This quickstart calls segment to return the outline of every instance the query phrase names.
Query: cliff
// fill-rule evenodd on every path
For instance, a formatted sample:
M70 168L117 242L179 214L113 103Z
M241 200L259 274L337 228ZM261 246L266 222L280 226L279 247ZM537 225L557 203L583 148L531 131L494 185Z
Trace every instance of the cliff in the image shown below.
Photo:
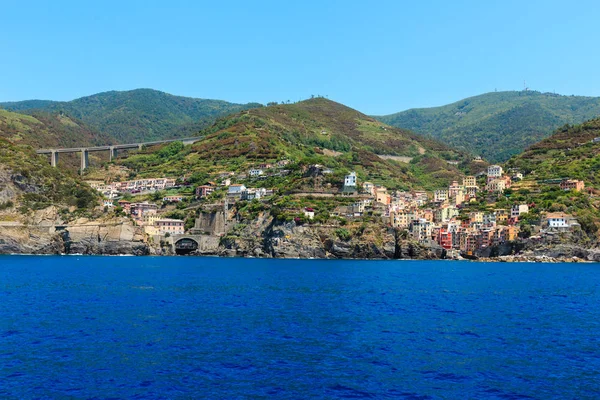
M242 228L231 232L221 240L220 250L219 254L229 256L246 256L284 258L332 258L365 259L437 259L446 257L446 251L435 244L430 246L420 244L410 240L400 238L395 230L374 223L351 229L348 236L340 235L340 226L314 225L299 225L294 222L279 223L272 218L263 215Z
M52 225L26 225L18 223L3 223L0 227L0 254L87 254L110 255L146 255L151 254L151 247L146 243L139 227L134 227L130 221L119 221L106 224L83 222L68 226Z

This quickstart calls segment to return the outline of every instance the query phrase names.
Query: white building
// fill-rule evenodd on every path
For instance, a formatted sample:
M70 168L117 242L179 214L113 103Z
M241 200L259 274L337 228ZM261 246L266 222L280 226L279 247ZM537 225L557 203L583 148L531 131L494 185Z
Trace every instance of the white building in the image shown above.
M347 175L345 176L344 185L346 187L356 187L357 183L357 177L355 172L354 171Z
M498 165L492 165L488 167L488 171L487 176L488 174L488 179L493 179L502 177L503 171L502 167Z
M246 188L243 184L233 184L228 187L228 194L232 194L236 195L240 194L247 189Z
M262 176L264 173L265 172L261 169L253 169L249 170L249 176L254 177Z
M566 214L562 213L547 213L546 218L547 224L549 228L568 228L569 226L568 220L569 218Z
M315 213L314 214L314 209L310 208L305 208L304 212L304 216L310 220L314 219Z

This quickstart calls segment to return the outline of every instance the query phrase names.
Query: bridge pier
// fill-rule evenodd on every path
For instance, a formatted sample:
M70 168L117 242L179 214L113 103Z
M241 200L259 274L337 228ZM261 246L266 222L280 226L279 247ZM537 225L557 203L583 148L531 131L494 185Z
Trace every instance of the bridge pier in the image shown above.
M50 152L51 158L51 166L53 167L57 167L58 162L59 154L56 150L52 150L51 154Z
M118 153L118 149L113 146L110 146L109 149L109 161L111 161L116 158L117 158Z
M138 144L138 149L140 152L143 148L143 144Z
M81 174L83 174L83 171L89 167L89 153L88 149L84 148L82 148L81 151Z

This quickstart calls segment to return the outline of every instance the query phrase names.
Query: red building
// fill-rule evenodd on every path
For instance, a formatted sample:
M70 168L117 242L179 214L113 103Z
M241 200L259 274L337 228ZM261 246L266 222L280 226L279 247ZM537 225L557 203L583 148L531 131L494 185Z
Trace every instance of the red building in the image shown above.
M453 248L453 236L452 232L449 232L447 228L442 227L439 231L437 237L437 241L440 246L448 250Z
M207 196L214 192L215 188L214 186L206 185L201 185L196 188L196 196L200 198L202 198Z

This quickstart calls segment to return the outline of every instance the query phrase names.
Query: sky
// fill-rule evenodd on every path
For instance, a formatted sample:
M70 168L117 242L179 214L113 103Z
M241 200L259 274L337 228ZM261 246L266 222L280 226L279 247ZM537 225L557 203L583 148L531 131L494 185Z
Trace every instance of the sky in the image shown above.
M494 90L522 90L525 82L529 89L571 95L600 96L600 29L600 4L597 0L411 1L394 0L362 1L305 0L301 1L206 1L126 1L28 1L4 0L0 15L0 102L30 99L70 100L103 91L151 88L182 96L219 99L240 103L297 100L320 94L368 114L383 115L411 108L437 106Z

